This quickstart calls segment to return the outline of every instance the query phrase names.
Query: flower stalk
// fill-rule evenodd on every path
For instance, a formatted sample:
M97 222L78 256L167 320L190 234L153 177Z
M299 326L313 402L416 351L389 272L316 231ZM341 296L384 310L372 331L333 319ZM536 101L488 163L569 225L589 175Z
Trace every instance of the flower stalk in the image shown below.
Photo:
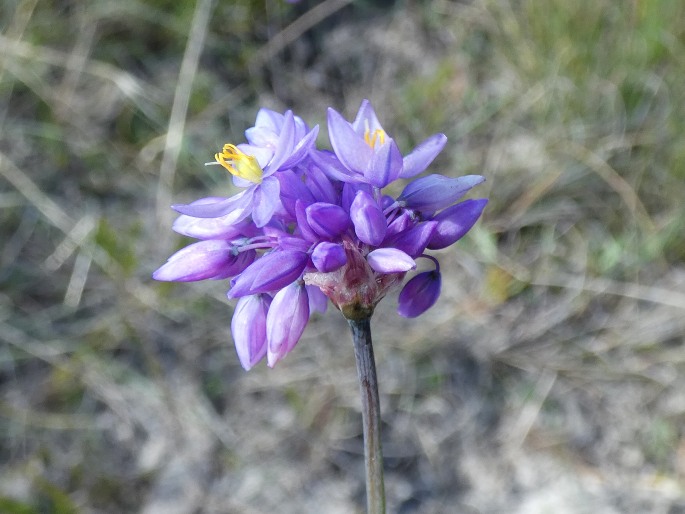
M370 317L358 319L347 319L351 328L361 395L361 399L365 463L367 503L367 514L385 514L385 494L383 472L383 462L381 440L381 427L380 404L376 371L370 328Z

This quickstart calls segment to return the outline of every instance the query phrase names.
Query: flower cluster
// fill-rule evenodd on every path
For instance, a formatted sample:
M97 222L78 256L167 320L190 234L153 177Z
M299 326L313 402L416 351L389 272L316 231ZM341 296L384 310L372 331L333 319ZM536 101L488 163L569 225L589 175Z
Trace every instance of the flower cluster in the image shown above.
M368 318L389 289L402 283L406 273L416 268L416 258L427 258L435 269L417 274L405 284L399 295L399 315L416 318L434 304L440 294L441 278L438 261L424 252L446 248L461 238L479 218L488 200L474 199L454 203L485 178L475 175L453 178L433 173L409 182L396 199L382 192L385 187L399 179L410 179L423 172L445 146L446 138L442 133L431 136L403 157L395 141L383 130L370 103L364 100L352 124L331 108L328 112L328 132L333 152L316 148L317 126L311 129L289 110L284 114L261 108L254 126L246 131L247 144L225 145L212 164L222 165L233 177L234 185L243 190L230 198L210 197L172 207L181 214L172 227L177 232L200 240L173 254L152 276L162 281L194 281L208 279L231 279L227 297L238 301L230 324L240 362L248 370L265 357L270 368L294 348L313 312L325 310L328 298L349 319Z

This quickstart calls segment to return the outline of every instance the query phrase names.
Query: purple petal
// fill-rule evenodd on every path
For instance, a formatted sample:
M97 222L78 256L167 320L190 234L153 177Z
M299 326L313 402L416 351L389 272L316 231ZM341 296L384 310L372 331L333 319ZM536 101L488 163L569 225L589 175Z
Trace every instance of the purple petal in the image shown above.
M426 212L434 212L450 205L476 185L485 181L484 177L477 175L471 175L455 178L434 174L414 180L407 185L397 200L408 208Z
M246 138L250 145L265 148L275 148L278 140L278 134L273 128L262 126L255 126L246 130L245 133Z
M297 200L295 205L297 228L302 237L309 241L314 242L319 240L317 235L310 226L307 218L306 207L304 203L298 200Z
M349 212L351 210L351 206L356 196L359 191L364 191L371 196L373 195L373 191L372 187L368 184L362 183L344 183L343 185L340 204L345 210Z
M312 261L315 267L320 271L324 273L335 271L344 265L347 261L346 253L344 249L341 245L328 242L320 242L314 249L311 256Z
M297 143L291 154L284 162L280 164L278 169L285 169L292 168L301 162L307 155L313 147L320 128L317 125Z
M331 240L336 239L346 231L350 225L350 218L343 208L337 205L320 202L318 202L311 205L306 208L306 214L309 225L320 237Z
M242 297L238 301L231 322L231 330L238 357L243 368L247 371L263 359L267 352L266 323L267 314L271 300L270 296L261 294Z
M350 170L343 165L335 154L328 151L314 151L310 153L310 157L330 179L346 183L354 182L355 183L365 181L363 174L358 171L354 171Z
M389 238L384 241L382 245L399 249L411 256L416 257L423 253L432 237L434 231L438 223L434 221L420 223Z
M353 128L341 115L331 108L328 108L328 118L329 138L332 146L341 163L347 168L355 172L363 172L367 167L373 155L373 150L365 141L362 135L357 134Z
M357 134L361 135L363 137L367 129L373 134L376 130L383 130L383 129L369 100L364 99L361 104L355 119L352 125Z
M172 206L173 209L182 214L199 218L213 218L224 217L232 223L242 220L251 213L254 186L241 192L227 199L212 203L201 203L194 202L190 204L177 204Z
M394 140L388 139L384 144L374 147L373 156L364 174L365 177L369 183L379 188L383 188L398 178L399 174L402 170L402 156Z
M285 250L286 251L276 251L262 256L240 274L231 281L231 288L228 294L228 298L237 298L252 294L263 293L280 289L298 279L302 273L309 259L305 252Z
M255 126L256 127L269 129L277 134L280 133L283 122L284 115L280 113L267 108L261 108L258 112L256 117Z
M392 273L405 272L416 268L416 263L412 258L404 252L395 248L381 248L370 252L367 256L367 260L371 268L378 273Z
M268 312L266 321L267 335L267 364L271 368L288 353L293 349L301 336L308 322L310 313L308 295L305 286L294 282L280 291L275 295Z
M400 215L395 218L388 226L386 237L391 237L389 236L395 235L408 229L416 223L412 216L411 211L403 211Z
M384 239L387 229L387 223L384 215L377 203L370 194L365 191L358 191L350 208L350 216L354 225L356 235L364 243L374 246L378 246Z
M266 175L270 174L279 169L284 162L289 158L293 151L295 144L294 138L295 136L295 126L292 111L287 111L284 116L283 123L276 148L274 150L274 154L272 159L268 165L264 170Z
M246 236L248 237L256 235L257 230L251 222L247 221L242 221L235 223L230 222L230 214L225 217L213 218L198 218L185 215L181 215L173 222L172 229L176 232L180 234L198 239L232 239L241 236ZM198 200L190 205L213 203L223 200L212 197Z
M437 214L433 219L438 224L427 247L434 250L445 248L456 242L470 230L479 218L488 201L487 199L470 199L450 207Z
M257 227L263 227L268 223L276 210L281 206L279 194L280 190L280 185L278 180L274 177L267 177L254 189L254 197L252 215L253 221Z
M302 182L301 177L291 170L285 170L273 175L280 182L280 200L287 213L294 219L295 217L295 203L299 200L305 204L305 206L315 202L316 200L308 187Z
M339 195L330 179L327 176L318 166L313 165L310 166L305 175L305 183L308 189L316 199L315 201L337 204Z
M222 240L209 240L198 242L185 247L171 256L166 263L153 273L153 279L163 281L195 281L213 278L221 275L225 268L230 267L235 261L234 248L230 242Z
M406 283L399 295L398 302L398 312L402 317L413 318L418 316L434 305L440 295L441 285L441 275L436 271L431 271L418 274Z
M236 147L247 155L254 156L260 166L263 170L272 159L274 154L273 148L263 147L245 144L240 144ZM234 182L234 183L240 187L247 187L253 183L251 181L234 176ZM237 182L235 179L239 179Z
M300 251L305 253L309 251L311 247L311 242L301 238L287 234L288 235L282 235L278 237L278 244L277 246L279 250L293 250Z
M424 171L442 150L447 142L447 137L443 134L435 134L422 142L403 158L403 168L399 178L410 178Z
M308 294L309 300L309 304L310 314L314 312L325 313L327 309L328 303L328 297L322 292L320 288L316 286L306 285L306 289Z

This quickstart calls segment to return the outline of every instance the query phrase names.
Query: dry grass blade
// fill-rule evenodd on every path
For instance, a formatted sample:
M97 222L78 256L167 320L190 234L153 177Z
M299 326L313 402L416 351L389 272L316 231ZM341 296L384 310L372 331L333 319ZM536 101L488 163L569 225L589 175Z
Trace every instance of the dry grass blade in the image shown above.
M156 208L157 218L160 229L164 229L169 225L172 214L169 209L172 197L172 189L178 159L181 149L188 105L199 60L204 44L213 3L213 0L198 0L195 9L175 91L160 170L156 201ZM162 239L161 247L165 249L168 245L163 242L169 240L168 236Z
M30 179L28 175L14 164L5 153L0 152L0 175L3 177L27 199L44 217L48 222L56 227L66 234L70 233L75 224L74 220L56 203L47 195Z
M250 61L249 66L253 72L270 60L281 51L299 38L302 34L341 9L352 2L354 0L324 0L304 14L292 23L276 34L260 49Z

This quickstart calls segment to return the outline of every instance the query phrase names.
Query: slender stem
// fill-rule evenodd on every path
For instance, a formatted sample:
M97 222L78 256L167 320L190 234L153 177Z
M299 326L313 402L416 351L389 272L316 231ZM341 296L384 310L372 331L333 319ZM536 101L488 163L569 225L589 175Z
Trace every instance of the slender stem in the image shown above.
M370 322L369 318L354 320L348 319L352 332L361 396L366 478L367 506L367 514L385 514L385 497L383 473L383 461L381 443L381 430L380 405L375 364L371 337Z

